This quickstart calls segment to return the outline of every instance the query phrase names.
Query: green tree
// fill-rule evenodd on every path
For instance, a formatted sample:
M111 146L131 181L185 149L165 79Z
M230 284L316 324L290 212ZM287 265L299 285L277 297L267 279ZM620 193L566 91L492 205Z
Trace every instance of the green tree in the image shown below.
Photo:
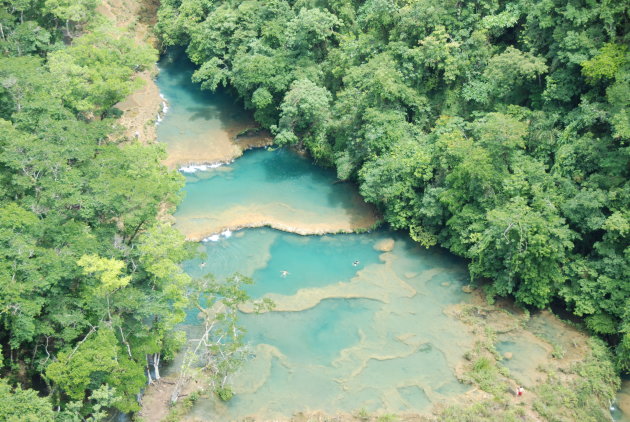
M53 15L65 24L66 35L71 37L73 36L71 29L78 24L86 23L93 16L99 0L45 0L45 11Z
M13 389L4 379L0 379L0 419L9 422L51 422L55 421L55 414L53 411L52 406L48 398L39 397L37 391L29 389L24 390L19 387Z
M104 112L140 86L142 80L132 77L134 72L145 69L157 59L155 49L137 44L130 38L124 36L118 37L112 36L107 32L114 32L113 28L101 28L79 38L68 48L56 51L50 54L48 64L53 78L61 85L62 97L67 104L79 112L101 116Z
M327 156L328 145L326 141L326 133L330 119L330 103L332 98L327 89L319 86L307 79L303 79L293 82L280 107L281 113L277 131L276 142L281 145L294 144L301 149L307 145L316 158L322 158Z
M51 404L56 407L55 420L102 421L111 405L127 413L138 410L137 396L146 385L150 364L157 373L162 355L168 360L183 342L183 333L173 329L184 317L188 279L178 264L191 255L182 238L168 225L157 222L158 211L168 212L178 200L183 176L160 165L165 153L160 147L127 143L120 146L115 125L106 111L136 85L131 76L155 61L155 52L106 27L90 28L93 32L77 37L92 17L90 2L61 3L20 1L10 3L0 16L0 44L5 55L0 61L0 285L0 351L4 365L2 375L23 385L36 387L47 399L40 399L30 390L3 391L0 404L21 413L17 416L3 408L2 420L52 420ZM59 18L49 13L51 7L85 9L69 19L71 34L58 28ZM22 403L25 396L38 411L36 416Z

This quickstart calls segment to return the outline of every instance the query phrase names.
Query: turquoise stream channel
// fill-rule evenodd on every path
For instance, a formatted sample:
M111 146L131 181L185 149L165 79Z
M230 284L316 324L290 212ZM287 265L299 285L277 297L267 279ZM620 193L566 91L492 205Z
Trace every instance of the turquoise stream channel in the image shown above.
M197 245L206 256L186 263L185 270L194 277L210 272L220 279L238 271L256 281L247 289L252 298L270 297L277 305L273 311L261 314L249 313L246 306L240 316L252 356L233 377L232 383L236 396L226 404L214 399L201 399L193 406L191 417L211 421L241 420L250 415L258 420L287 419L297 412L349 413L358 411L407 413L428 411L435 401L447 402L470 389L456 379L455 370L464 352L472 348L473 338L464 325L444 312L448 306L467 301L461 289L468 276L463 263L440 249L422 249L403 234L382 230L359 234L331 234L304 236L289 231L325 226L331 222L360 220L364 208L351 184L337 184L333 173L310 164L307 159L285 150L256 149L248 151L233 163L188 173L184 200L176 214L177 224L186 234L195 233L204 240ZM187 82L192 66L182 58L170 57L163 67L157 82L171 107L158 130L159 139L183 157L187 145L177 146L180 136L188 146L191 138L202 139L207 148L212 148L213 136L226 137L232 122L250 119L233 116L234 105L225 96L199 92L197 87ZM192 311L183 328L193 333L198 320ZM286 232L267 227L235 229L239 227L265 225L265 218ZM258 212L272 202L272 209L262 221ZM214 232L208 222L218 217L224 218ZM194 113L196 101L203 112Z

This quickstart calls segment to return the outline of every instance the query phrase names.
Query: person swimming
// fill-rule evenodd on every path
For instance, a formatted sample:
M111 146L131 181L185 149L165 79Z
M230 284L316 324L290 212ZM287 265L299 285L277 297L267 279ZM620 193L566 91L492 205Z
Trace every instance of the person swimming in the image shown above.
M353 267L354 265L355 267L359 265L360 261L359 260L355 260L353 263Z
M287 276L289 273L288 271L284 270L283 270L279 273L281 273L281 277L283 277L283 278Z

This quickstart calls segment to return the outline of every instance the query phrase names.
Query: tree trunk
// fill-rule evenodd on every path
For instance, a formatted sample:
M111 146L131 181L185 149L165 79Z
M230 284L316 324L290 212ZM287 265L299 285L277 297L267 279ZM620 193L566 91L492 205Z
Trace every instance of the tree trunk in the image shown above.
M158 380L162 377L160 377L159 366L161 356L160 353L155 353L153 356L153 365L155 377L156 380Z
M173 390L171 394L170 401L171 404L175 404L180 396L184 386L186 383L188 379L189 378L180 374Z
M135 228L132 234L128 240L124 243L127 243L127 245L131 245L131 243L138 233L143 225L147 220L146 218L145 218L141 220L141 221Z
M146 354L146 366L147 380L148 384L152 384L153 383L153 379L151 375L150 368L151 364L150 359L151 354Z

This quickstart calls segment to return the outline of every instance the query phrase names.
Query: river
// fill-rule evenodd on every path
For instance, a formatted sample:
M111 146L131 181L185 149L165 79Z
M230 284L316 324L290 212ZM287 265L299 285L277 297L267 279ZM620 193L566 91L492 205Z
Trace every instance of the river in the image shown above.
M233 377L234 398L226 403L213 399L200 399L191 410L191 417L206 421L240 420L249 416L260 420L287 419L297 412L352 413L362 411L379 413L427 413L435 402L452 403L472 388L457 380L463 356L476 341L469 328L446 312L447 307L471 300L461 289L469 278L464 262L438 248L422 249L405 235L384 229L367 231L378 221L373 209L362 202L353 184L337 183L334 172L314 166L308 159L288 150L261 147L269 142L262 136L239 144L234 135L255 124L248 113L226 93L205 93L189 81L194 67L180 52L171 52L162 59L157 83L170 108L158 128L158 140L167 144L169 166L180 168L186 177L185 198L175 214L177 226L206 256L186 263L185 269L192 277L212 273L219 279L238 271L256 281L247 290L252 298L270 297L276 305L275 310L261 314L248 313L246 306L240 316L252 356ZM503 337L497 347L502 354L517 346L531 355L548 356L548 350L519 338ZM522 355L509 362L516 373L539 360ZM183 328L193 333L198 322L192 312Z

